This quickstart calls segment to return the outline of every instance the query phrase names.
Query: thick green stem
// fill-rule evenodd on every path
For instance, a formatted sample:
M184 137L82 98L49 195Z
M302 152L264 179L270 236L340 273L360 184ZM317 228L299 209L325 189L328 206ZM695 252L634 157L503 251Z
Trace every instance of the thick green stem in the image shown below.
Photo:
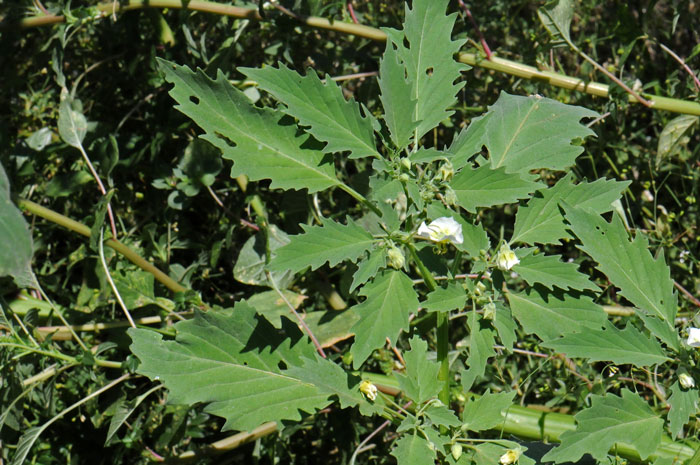
M437 312L437 319L436 327L437 335L437 360L440 365L438 376L438 380L441 384L441 389L438 395L439 400L446 406L450 406L450 400L449 351L449 315L443 312ZM406 243L410 254L426 284L430 292L436 290L438 286L431 272L427 269L422 261L419 257L413 243Z
M463 63L531 80L541 81L554 86L604 97L609 96L609 86L596 82L587 82L578 78L546 71L541 71L534 67L493 56L490 60L472 53L459 53L458 60ZM207 1L196 1L184 2L180 0L132 0L123 4L112 2L98 4L96 8L107 15L116 12L150 8L186 9L247 19L262 20L257 9L236 7ZM302 23L311 27L326 29L382 42L386 40L386 34L379 29L362 25L329 20L317 17L294 16ZM700 116L700 103L642 93L642 96L651 103L651 108L655 109ZM29 28L65 22L65 17L57 15L39 15L22 19L18 24L21 28ZM639 102L635 96L629 95L629 102ZM12 23L5 23L4 26L12 26Z
M122 254L133 263L142 269L154 275L155 278L173 292L185 292L187 289L175 281L142 257L122 243L113 239L108 239L105 243L107 246ZM56 212L25 199L17 199L17 205L35 215L43 218L84 236L90 237L91 233L90 228L78 222Z

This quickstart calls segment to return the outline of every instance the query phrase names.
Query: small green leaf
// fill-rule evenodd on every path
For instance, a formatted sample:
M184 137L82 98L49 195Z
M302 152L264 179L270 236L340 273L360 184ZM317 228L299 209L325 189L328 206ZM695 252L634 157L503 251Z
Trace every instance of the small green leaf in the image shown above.
M243 246L236 261L233 271L234 278L238 281L245 284L271 287L265 271L266 261L266 254L265 233L259 232L248 239ZM269 248L273 259L277 250L286 245L289 244L290 240L287 234L274 225L269 225L267 230L269 242ZM272 278L278 287L284 289L290 284L293 279L293 273L287 270L281 271L271 271Z
M379 77L380 97L384 110L384 118L390 133L392 141L398 150L405 148L411 139L414 130L418 124L414 119L415 100L412 94L412 86L406 79L406 69L391 41L387 41L384 54L380 62Z
M455 416L454 412L443 405L439 405L431 404L424 412L434 425L450 427L456 427L462 424L459 419Z
M541 461L576 462L587 452L601 462L616 442L622 442L633 446L644 460L657 449L661 441L663 422L638 395L624 388L621 397L609 393L604 396L591 395L592 406L575 415L578 424L575 431L567 431L561 435L561 445L547 453Z
M188 116L206 132L201 137L221 150L224 158L234 161L231 176L247 175L252 180L271 179L271 188L292 189L307 189L311 193L343 184L336 178L332 159L325 157L323 152L303 147L308 137L298 135L298 127L281 122L283 116L279 111L258 108L241 92L232 86L220 70L216 80L212 80L201 70L194 72L186 66L181 66L159 59L159 63L167 81L175 84L169 93L178 103L175 108Z
M379 156L375 144L371 120L361 115L359 104L352 99L346 101L340 87L328 76L324 83L311 68L304 77L280 63L277 68L272 67L258 68L239 68L238 70L258 83L259 87L272 94L287 107L285 112L298 119L301 125L309 127L309 132L320 141L327 142L324 152L350 152L350 158L359 158L371 156Z
M657 318L656 322L647 318L645 322L649 329L664 342L675 349L679 349L679 338L673 326L677 308L677 296L674 291L673 281L670 276L670 268L666 265L662 249L657 259L653 258L648 248L648 240L639 232L633 241L629 241L628 234L618 216L614 215L611 223L606 222L601 216L578 208L566 207L566 218L571 224L571 229L583 244L578 247L598 263L597 268L607 276L613 284L620 289L620 294L630 301L644 313L640 316L653 316Z
M289 237L290 242L276 251L276 257L270 262L270 270L283 271L288 270L295 273L310 266L315 269L328 262L331 267L345 260L355 261L374 246L375 240L372 235L359 226L348 217L346 225L325 218L321 218L322 226L313 226L301 225L305 233Z
M406 362L406 368L405 375L401 374L395 375L404 394L411 399L417 404L421 404L437 395L441 388L440 384L437 377L440 366L437 362L428 360L427 355L427 343L416 335L410 340L411 350L404 353L404 358Z
M465 289L459 284L452 282L448 283L446 288L441 287L428 294L427 299L420 304L425 310L430 311L448 312L454 310L461 310L465 306L467 299L467 295Z
M671 388L671 395L668 399L668 403L671 407L668 413L669 427L672 438L676 438L680 433L684 425L688 423L690 417L696 414L700 408L699 402L700 400L698 388L682 389L678 381L676 381Z
M492 168L505 168L506 173L526 173L534 169L563 170L573 165L577 157L584 149L580 146L570 144L575 139L594 135L594 131L579 123L582 118L596 117L599 113L580 107L566 105L556 101L538 96L512 96L502 92L498 100L481 119L474 122L475 128L468 127L464 137L460 134L448 151L454 155L453 162L456 168L463 166L473 154L484 146L488 149Z
M543 25L548 32L552 40L553 45L565 45L571 41L570 36L570 26L573 18L574 10L574 3L570 0L553 0L537 10L538 16Z
M0 277L11 276L20 287L35 287L36 283L31 268L31 262L33 254L33 247L32 238L26 223L20 211L11 201L9 180L1 164L0 167L0 236L5 245L0 247Z
M620 182L611 180L599 179L591 183L583 182L576 185L572 184L573 174L569 173L553 187L539 190L525 205L518 208L513 234L509 243L522 242L529 244L559 244L561 239L572 237L567 228L560 204L565 203L598 213L603 213L613 210L612 203L620 198L621 192L632 182L628 181Z
M78 148L82 148L82 143L87 131L87 121L80 108L81 104L77 101L72 101L68 94L67 88L63 88L61 92L61 102L59 107L58 128L60 137L68 144L73 147Z
M527 197L531 193L540 188L541 184L523 179L519 174L508 174L504 168L491 168L488 164L475 169L465 167L455 175L450 185L458 198L458 205L470 212L475 212L477 207L488 207L508 203L512 203Z
M535 334L543 340L549 340L560 336L565 333L580 332L586 328L595 330L602 328L608 318L602 307L594 303L591 298L580 295L570 295L559 292L549 293L538 287L534 287L519 293L508 293L507 297L513 314L519 321L526 333Z
M488 392L481 396L466 403L462 415L462 419L466 429L476 432L493 428L504 422L506 412L511 407L516 391L509 392L493 393Z
M350 329L355 333L355 341L351 349L353 357L353 368L358 369L374 349L384 346L387 336L394 345L401 330L408 330L409 320L409 315L417 311L419 304L417 294L413 287L413 281L402 272L394 270L384 270L379 273L376 278L361 289L360 294L367 297L365 301L353 307L360 316L360 320Z
M681 115L676 117L666 124L659 137L657 146L656 167L658 168L665 159L677 152L688 140L684 137L691 127L700 120L700 117L692 115Z
M416 432L413 434L402 436L396 443L395 447L390 454L397 458L397 465L423 465L435 463L436 455L435 451L430 447L430 443Z
M240 302L232 312L224 311L196 312L194 319L180 322L175 325L177 336L176 341L163 341L162 335L150 330L131 329L127 332L132 339L131 350L141 362L136 372L151 378L161 380L170 391L169 399L172 403L193 404L199 402L207 403L206 412L226 418L224 430L234 429L247 432L267 421L301 420L301 412L313 412L330 404L328 392L309 382L287 373L282 367L300 367L305 365L304 359L313 359L316 351L295 325L286 319L283 332L278 331L245 302Z
M519 264L514 266L513 270L519 274L529 285L541 284L546 287L551 291L555 285L563 290L571 289L582 291L586 290L599 291L598 287L588 279L588 277L577 270L578 266L574 263L561 262L561 255L550 255L539 254L535 255L529 255L522 258Z
M583 328L580 333L565 333L561 338L546 342L542 345L572 357L586 358L592 361L611 361L616 364L631 364L641 367L645 367L666 362L670 360L665 354L661 346L656 339L648 338L639 330L629 323L624 330L619 330L609 322L605 321L604 329L595 329Z
M105 220L109 207L111 199L115 193L115 189L110 189L105 195L101 196L96 207L94 217L94 221L92 225L89 243L89 247L94 251L97 251L99 247L100 237L100 233L105 225ZM106 227L108 236L104 239L111 237L111 230Z
M462 387L464 391L469 391L477 377L484 375L487 359L495 354L494 347L495 343L494 336L494 332L483 318L475 312L472 311L468 319L468 324L470 333L469 344L469 353L466 362L469 368L462 372Z
M503 344L509 351L513 346L516 340L516 335L515 333L517 326L514 320L510 309L500 303L496 303L496 314L493 320L493 325L497 331L500 338Z
M381 248L370 251L369 256L360 260L357 264L358 268L353 275L353 280L348 292L352 292L360 285L364 284L375 276L376 276L379 269L386 265L386 248Z

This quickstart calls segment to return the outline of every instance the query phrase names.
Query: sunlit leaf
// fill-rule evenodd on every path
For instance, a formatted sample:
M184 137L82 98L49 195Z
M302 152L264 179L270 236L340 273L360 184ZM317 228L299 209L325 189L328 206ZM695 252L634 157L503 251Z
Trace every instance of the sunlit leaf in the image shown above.
M630 301L643 312L642 317L647 316L655 317L655 320L645 318L646 326L664 342L677 349L679 345L678 333L673 329L677 306L677 296L674 291L673 281L670 277L670 270L664 259L663 249L655 260L649 251L647 239L640 233L631 241L619 217L614 215L611 223L606 222L601 216L581 209L566 207L566 218L571 224L571 229L583 244L579 247L598 263L597 268L607 276L613 284L620 289L620 294Z
M509 392L493 393L488 392L480 397L471 400L466 403L462 414L462 418L464 425L468 430L476 432L492 428L504 422L505 414L512 404L516 391Z
M402 436L396 443L395 447L390 454L397 458L397 465L424 465L434 463L436 456L436 452L430 447L430 443L422 436L417 433Z
M414 130L418 124L415 119L414 110L416 105L411 83L406 80L406 69L391 41L387 41L385 51L380 63L379 79L380 97L384 110L384 118L390 133L392 141L399 150L406 147L411 139Z
M353 308L360 315L360 319L350 330L355 333L355 341L350 350L353 356L353 366L357 370L371 353L375 349L384 345L387 337L394 345L401 330L408 330L409 315L417 311L419 304L417 294L413 287L413 281L402 272L394 270L384 270L371 282L365 285L360 291L360 295L365 296L366 300Z
M427 343L419 337L415 336L410 340L411 349L403 354L406 362L406 369L405 374L396 374L399 385L404 394L418 404L420 404L436 396L441 389L441 385L438 381L438 373L440 366L437 362L428 360L427 353Z
M537 10L538 16L540 20L552 39L552 45L566 45L566 41L571 42L570 35L570 27L574 12L574 3L570 0L553 0Z
M319 140L327 143L324 152L339 152L350 151L350 158L359 158L378 155L374 139L374 133L370 119L361 115L359 105L353 98L345 100L341 88L329 77L323 82L313 70L309 69L304 77L280 63L277 68L272 67L254 68L238 68L241 72L257 82L259 87L269 92L287 106L285 112L297 118L301 125L309 127L308 132Z
M700 409L700 400L698 388L683 389L677 380L671 387L671 394L668 399L670 409L668 413L669 429L673 438L677 437L685 424L687 424L691 416L696 415Z
M622 397L609 393L605 396L591 395L592 406L575 415L578 424L576 430L563 433L561 437L561 445L547 453L542 459L544 461L577 462L586 452L598 460L604 460L608 452L616 442L629 444L639 452L641 458L645 459L656 450L661 441L663 422L638 395L626 389L622 389Z
M598 113L582 107L566 105L557 101L537 96L513 96L502 92L498 100L483 117L460 133L448 150L453 156L453 164L457 167L464 166L471 156L485 146L489 152L491 168L504 168L507 173L525 173L534 169L563 170L573 165L577 156L582 153L583 147L571 144L573 140L595 135L593 131L580 123L582 118L597 117Z
M200 70L194 72L186 66L179 66L163 60L158 61L167 81L175 84L169 93L178 103L175 108L191 118L206 132L201 137L220 149L224 158L233 160L232 178L245 173L251 180L271 179L271 188L292 189L307 189L311 193L342 184L335 176L335 170L331 159L325 157L323 152L304 147L308 137L298 135L298 127L282 122L283 114L272 109L261 109L253 105L245 95L231 85L220 71L215 81Z
M529 285L541 284L551 290L556 286L564 290L568 288L581 291L588 290L597 291L599 288L589 280L587 276L578 271L578 265L561 261L561 256L558 255L532 254L521 259L519 264L513 267L513 271L517 272Z
M663 363L669 360L657 340L646 336L639 330L629 323L623 331L618 329L610 323L606 321L603 329L591 329L584 326L579 333L566 333L558 339L546 342L543 345L571 357L587 358L591 361L611 361L617 364L631 364L642 367Z
M351 219L347 217L347 226L329 219L323 218L321 226L313 226L301 225L305 233L289 237L290 243L277 250L275 259L270 263L270 270L281 271L289 270L294 273L310 266L313 270L328 262L331 267L345 260L355 261L367 251L373 247L375 240L372 235L359 226Z
M520 199L526 198L531 193L540 188L541 184L523 179L519 174L514 173L508 174L504 168L495 168L485 165L475 169L465 167L455 175L450 185L457 197L458 205L470 212L475 212L477 207L485 207L516 202Z

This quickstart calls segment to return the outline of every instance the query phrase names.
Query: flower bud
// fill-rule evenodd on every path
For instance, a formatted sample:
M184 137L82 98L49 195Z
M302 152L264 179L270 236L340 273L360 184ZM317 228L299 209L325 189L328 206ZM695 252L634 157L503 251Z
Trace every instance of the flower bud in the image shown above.
M437 174L438 178L445 182L451 180L454 174L454 170L452 165L450 161L445 161L439 166Z
M456 194L453 189L448 186L447 185L445 191L444 195L444 199L446 204L452 206L456 205L458 200Z
M410 178L408 174L404 173L403 173L399 175L399 180L403 182L407 182Z
M521 454L522 453L518 450L509 449L500 457L499 461L501 465L510 465L516 462Z
M685 389L690 389L695 387L695 381L693 377L686 372L684 370L683 372L679 372L678 376L678 380L681 386Z
M495 320L496 312L496 307L494 303L492 302L488 302L484 307L484 313L483 315L484 319L491 320Z
M401 164L406 170L410 170L411 168L411 162L409 158L407 157L405 157L400 160Z
M504 242L500 248L497 254L496 259L496 263L499 269L503 271L509 270L514 266L520 263L520 261L507 243Z
M463 448L461 444L457 443L456 443L451 446L451 454L455 461L459 460L463 452Z
M371 382L367 380L363 380L360 384L359 388L362 394L370 401L375 401L377 396L377 387Z
M405 262L405 257L402 251L398 247L392 246L387 250L388 265L396 269L403 269Z

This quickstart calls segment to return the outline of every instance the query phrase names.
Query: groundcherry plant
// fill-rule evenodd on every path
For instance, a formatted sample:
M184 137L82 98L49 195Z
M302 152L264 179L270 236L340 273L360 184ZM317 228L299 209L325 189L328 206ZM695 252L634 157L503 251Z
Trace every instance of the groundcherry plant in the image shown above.
M214 308L174 325L175 339L149 329L129 328L130 349L139 361L137 372L165 385L170 402L178 404L206 403L206 412L225 418L224 430L251 431L265 422L276 421L281 427L332 405L388 419L397 436L391 453L400 465L444 463L455 464L534 464L525 444L481 433L499 427L519 394L510 384L491 379L489 392L479 392L489 364L515 347L518 333L537 336L543 349L577 360L632 366L654 373L664 363L675 378L658 381L657 389L670 393L661 406L628 389L589 396L572 429L540 460L558 463L578 461L585 453L604 464L622 448L638 459L674 464L673 452L660 453L666 436L686 437L689 420L698 413L700 328L676 326L677 296L662 249L654 257L642 232L627 229L623 210L615 207L629 182L577 179L571 168L594 132L585 124L598 113L538 96L502 95L484 114L471 120L446 147L430 145L434 131L451 119L466 67L454 59L465 41L450 37L456 14L447 14L448 0L415 0L406 7L403 29L384 29L388 41L379 65L380 108L368 108L345 95L330 77L323 79L310 69L303 75L283 65L238 69L279 104L275 108L258 106L220 74L215 78L175 63L159 61L177 108L202 128L201 138L220 150L222 158L232 161L231 176L269 182L270 189L306 190L310 196L346 197L351 208L331 214L315 209L312 224L301 224L302 233L288 236L259 210L259 234L243 246L234 270L239 281L270 288L288 304L283 313L261 313L252 303L242 300L229 309ZM297 293L321 266L347 274L352 305L339 314L332 329L294 312ZM373 354L388 344L406 348L394 375L400 398L390 395L367 369ZM603 291L589 274L603 275L636 310L629 320L613 322L598 301ZM549 28L568 34L569 15L556 6L541 9ZM577 263L550 251L574 243L591 266L584 274ZM352 341L346 354L331 361L324 349L343 340ZM504 219L501 231L487 231L479 220L489 214ZM339 165L356 167L358 175L350 179L335 171ZM0 275L22 272L0 269Z
M312 327L291 315L267 319L244 300L229 310L213 310L177 324L176 340L164 341L162 334L144 329L129 330L140 373L164 383L174 403L208 402L207 412L226 418L225 429L248 431L267 421L290 422L333 404L390 419L398 436L392 452L400 465L435 463L533 463L524 445L508 440L482 440L479 432L498 426L517 394L509 386L469 399L459 413L453 409L455 393L468 393L483 377L498 340L508 351L514 347L517 327L542 339L542 347L572 358L632 365L653 372L658 364L677 363L679 377L670 382L666 417L634 391L590 397L589 407L576 415L577 424L542 461L577 462L586 452L601 462L620 444L627 443L643 460L656 457L665 428L676 438L698 409L696 329L686 335L674 325L678 299L662 252L654 259L642 234L627 230L620 211L612 208L629 182L576 180L570 169L583 150L582 140L595 134L584 123L598 116L595 112L537 96L501 95L485 114L476 118L446 147L425 147L426 136L452 115L464 67L453 58L465 41L450 38L455 15L446 15L447 0L413 0L401 30L385 29L388 39L379 67L380 109L368 109L352 99L346 100L338 84L309 70L303 75L282 65L238 70L279 102L278 108L260 108L219 74L216 79L170 62L160 62L178 109L202 128L202 138L220 149L224 159L233 160L231 176L270 181L271 189L345 192L357 206L328 218L317 212L315 224L303 224L303 233L289 236L261 216L259 268L248 282L271 287L282 295L303 286L302 280L322 266L352 271L349 289L357 303L343 313L347 325L340 333L316 335ZM573 240L636 310L636 317L619 329L595 300L602 291L573 262L543 251ZM408 349L396 378L403 398L400 402L380 391L363 368L373 351L401 340ZM490 209L507 219L505 207L517 208L509 237L492 237L478 220ZM360 186L341 179L336 172L337 162L354 163L369 181ZM334 362L325 357L324 348L350 335L355 337L347 355ZM567 23L556 8L546 11L555 21ZM450 334L468 335L456 341Z

